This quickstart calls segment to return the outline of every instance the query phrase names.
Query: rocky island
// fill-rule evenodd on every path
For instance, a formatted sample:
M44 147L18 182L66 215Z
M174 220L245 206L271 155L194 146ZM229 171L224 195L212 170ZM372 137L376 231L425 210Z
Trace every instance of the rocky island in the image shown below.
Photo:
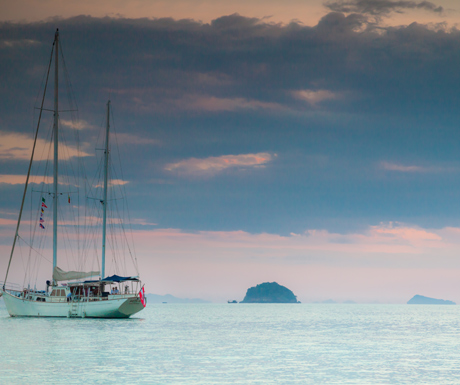
M292 291L285 287L275 282L270 283L266 282L255 286L248 289L245 298L239 303L300 303L295 296Z
M408 301L407 304L419 304L440 305L455 305L455 302L447 300L439 299L432 298L419 295L416 295Z

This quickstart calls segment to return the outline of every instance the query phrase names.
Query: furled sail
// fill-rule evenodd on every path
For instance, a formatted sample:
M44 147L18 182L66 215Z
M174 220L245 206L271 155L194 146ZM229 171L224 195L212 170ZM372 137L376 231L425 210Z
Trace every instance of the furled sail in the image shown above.
M58 267L56 266L53 271L53 280L58 281L60 281L73 280L86 278L99 275L101 273L98 271L83 272L73 271L67 271L69 272L64 271Z

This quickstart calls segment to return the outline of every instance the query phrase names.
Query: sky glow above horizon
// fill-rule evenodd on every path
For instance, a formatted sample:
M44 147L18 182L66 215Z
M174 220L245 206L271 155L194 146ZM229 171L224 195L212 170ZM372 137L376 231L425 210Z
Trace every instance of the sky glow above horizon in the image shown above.
M105 115L105 103L111 98L123 165L123 177L119 174L113 183L127 190L138 258L147 292L213 300L242 299L248 287L271 280L291 288L301 301L342 300L404 303L416 294L460 301L460 261L458 255L460 227L460 74L460 33L456 26L460 19L455 1L407 2L404 8L391 1L266 2L215 2L173 1L169 2L123 1L114 6L111 2L52 2L35 12L35 2L3 3L0 30L0 62L2 77L0 112L0 273L7 264L33 137L35 99L45 71L56 26L60 28L61 40L81 118L76 125L61 115L61 126L77 128L82 142L81 152L90 166L96 159L95 143ZM63 148L64 158L74 158L77 150L70 145ZM43 137L39 143L42 159L47 159L47 141Z

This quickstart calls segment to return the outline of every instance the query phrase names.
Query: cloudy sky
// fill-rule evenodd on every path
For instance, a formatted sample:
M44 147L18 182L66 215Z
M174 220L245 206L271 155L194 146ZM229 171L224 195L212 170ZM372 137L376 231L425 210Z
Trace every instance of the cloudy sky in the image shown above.
M79 111L78 131L82 138L81 154L89 170L97 162L95 147L107 100L111 98L123 167L122 183L128 195L138 261L147 292L222 301L243 298L247 288L261 282L275 281L290 288L304 302L329 299L404 303L416 293L460 302L460 45L460 7L456 1L289 0L209 1L177 0L165 1L1 1L0 21L0 262L3 270L7 264L37 117L37 98L48 63L55 29L59 28L66 63ZM68 158L75 158L75 147L69 146L64 152ZM62 113L60 125L71 126Z

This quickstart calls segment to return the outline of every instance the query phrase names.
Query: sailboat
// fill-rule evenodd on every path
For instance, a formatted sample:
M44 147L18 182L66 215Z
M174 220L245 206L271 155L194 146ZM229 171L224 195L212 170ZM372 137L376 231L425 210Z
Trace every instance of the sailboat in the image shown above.
M46 290L39 290L35 288L18 286L8 282L8 276L16 245L19 238L19 231L37 142L37 138L44 105L48 75L46 80L31 157L11 252L5 278L0 293L4 300L7 310L12 317L20 316L39 317L120 318L127 318L145 308L146 302L143 285L138 276L122 276L116 275L106 276L106 239L108 192L110 181L108 176L109 162L109 139L111 102L107 102L107 113L104 154L104 165L103 198L97 200L102 206L102 230L101 267L100 271L64 271L58 265L58 197L63 194L59 189L58 177L59 151L58 143L59 139L59 89L58 85L59 61L59 30L56 30L48 70L50 74L54 50L54 102L53 139L54 143L53 172L53 190L47 194L52 197L53 213L53 232L52 243L53 247L52 274L52 279L46 282ZM43 206L47 208L43 195L41 201L41 211L43 214ZM40 222L40 227L44 227Z

